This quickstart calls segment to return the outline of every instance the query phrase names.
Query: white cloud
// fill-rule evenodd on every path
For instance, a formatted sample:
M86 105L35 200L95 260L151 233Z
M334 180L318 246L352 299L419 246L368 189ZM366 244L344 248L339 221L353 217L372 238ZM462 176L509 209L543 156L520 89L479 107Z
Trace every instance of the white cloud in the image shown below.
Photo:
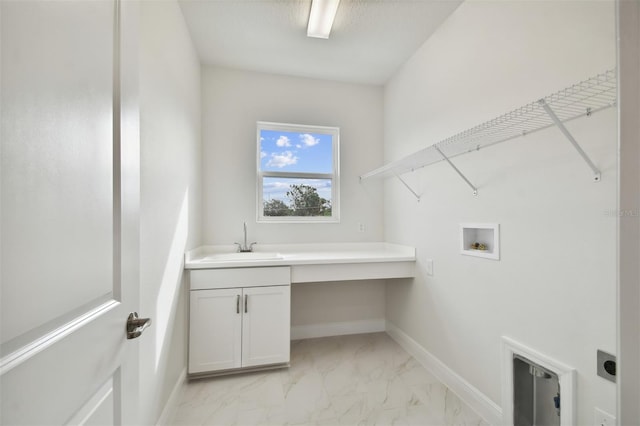
M305 146L309 147L317 145L320 141L319 139L310 134L301 134L300 137L301 142L303 142Z
M294 156L291 151L285 151L279 154L277 153L272 153L270 158L266 166L282 168L286 166L292 165L297 163L298 157Z
M270 182L264 183L263 187L266 191L268 189L271 190L289 190L290 186L290 182L272 181L274 182Z
M301 149L302 147L302 145L300 144L296 144L296 148Z
M263 151L260 152L260 157L261 159L267 156L267 153Z
M281 135L276 142L276 145L279 147L287 147L291 146L291 144L290 140L287 136Z

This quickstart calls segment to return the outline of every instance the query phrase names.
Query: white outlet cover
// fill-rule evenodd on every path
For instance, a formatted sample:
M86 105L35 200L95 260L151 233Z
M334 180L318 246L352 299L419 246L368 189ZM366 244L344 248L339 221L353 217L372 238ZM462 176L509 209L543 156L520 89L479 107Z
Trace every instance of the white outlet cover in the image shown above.
M426 271L428 276L433 276L433 260L431 259L426 259L425 266L426 264Z
M594 424L597 426L615 426L616 422L616 417L598 408L595 408L595 413Z

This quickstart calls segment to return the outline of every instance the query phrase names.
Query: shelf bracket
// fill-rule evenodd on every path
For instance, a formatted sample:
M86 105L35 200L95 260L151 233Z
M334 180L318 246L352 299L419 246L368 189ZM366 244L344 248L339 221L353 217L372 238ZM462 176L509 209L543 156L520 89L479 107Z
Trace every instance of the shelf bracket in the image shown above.
M460 171L449 159L436 145L432 145L435 149L443 158L454 170L467 184L469 187L473 189L473 195L477 195L478 193L477 189Z
M581 147L565 126L544 99L540 99L538 102L549 116L554 123L571 143L594 173L594 182L599 182L601 179L601 173L600 171Z
M414 195L418 202L420 201L420 195L419 195L407 184L405 180L404 180L396 173L394 173L395 177Z

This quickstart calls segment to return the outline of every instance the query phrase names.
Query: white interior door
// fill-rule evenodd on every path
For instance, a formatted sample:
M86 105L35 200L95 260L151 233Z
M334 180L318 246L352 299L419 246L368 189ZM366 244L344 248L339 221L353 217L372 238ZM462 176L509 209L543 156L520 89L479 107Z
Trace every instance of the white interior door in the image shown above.
M124 424L136 422L137 390L137 340L126 340L125 321L138 304L138 236L139 156L137 85L137 3L114 0L68 1L28 0L4 0L0 1L1 37L1 284L0 423L7 425L34 424Z

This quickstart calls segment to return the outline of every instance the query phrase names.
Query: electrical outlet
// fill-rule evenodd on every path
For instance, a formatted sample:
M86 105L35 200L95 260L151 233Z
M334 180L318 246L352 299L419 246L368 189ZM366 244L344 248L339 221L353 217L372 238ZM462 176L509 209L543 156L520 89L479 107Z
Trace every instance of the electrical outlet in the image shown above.
M426 271L428 276L433 276L433 260L431 259L426 259L425 266L426 264Z
M597 426L615 426L616 418L612 415L596 407L595 412L594 424Z
M360 223L359 222L358 227L359 232L365 232L366 228L364 223Z
M598 349L597 352L597 374L601 377L615 383L616 381L616 358L614 355L610 354Z

